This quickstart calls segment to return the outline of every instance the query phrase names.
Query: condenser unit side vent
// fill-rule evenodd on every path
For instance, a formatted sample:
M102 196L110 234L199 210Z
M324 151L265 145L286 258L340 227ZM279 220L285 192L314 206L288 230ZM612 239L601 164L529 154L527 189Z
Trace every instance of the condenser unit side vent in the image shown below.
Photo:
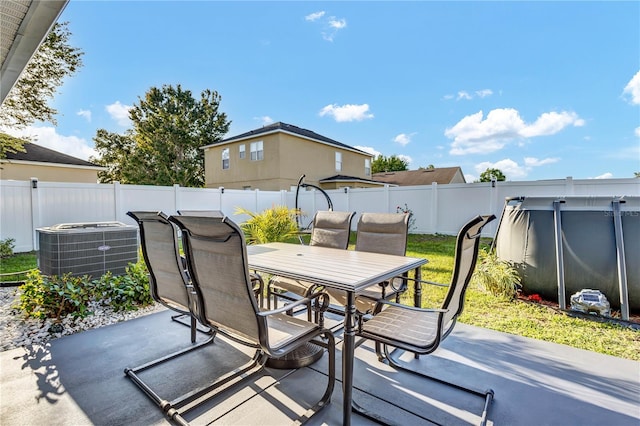
M38 259L40 271L46 275L62 275L70 272L73 276L88 275L96 279L109 271L114 275L121 275L126 273L126 269L129 263L136 263L138 259L138 231L136 227L126 225L120 222L101 222L95 223L61 224L37 229L39 244Z

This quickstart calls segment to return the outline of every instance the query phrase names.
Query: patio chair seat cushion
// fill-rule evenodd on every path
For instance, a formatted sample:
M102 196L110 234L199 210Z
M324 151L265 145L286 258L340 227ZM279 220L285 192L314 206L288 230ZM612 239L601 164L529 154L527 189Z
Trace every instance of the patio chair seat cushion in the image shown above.
M396 305L389 305L388 307L363 324L363 333L381 337L390 340L396 340L420 348L427 348L431 347L437 338L439 313L409 309Z
M381 284L375 284L357 292L356 298L356 309L361 313L370 313L373 309L375 307L376 301L382 298L382 290L383 288ZM346 292L339 290L330 288L326 288L324 291L330 295L330 303L345 306L347 301ZM382 283L386 286L385 291L385 295L396 295L397 289L401 288L403 281L401 278L393 278L393 286L389 286L389 281Z
M312 333L319 328L316 324L291 316L284 314L269 315L267 318L269 329L269 343L271 347L276 348L281 347L289 343L297 340L306 334Z
M307 282L279 276L275 276L271 279L270 284L272 288L276 288L287 292L291 292L300 296L304 296L312 284Z

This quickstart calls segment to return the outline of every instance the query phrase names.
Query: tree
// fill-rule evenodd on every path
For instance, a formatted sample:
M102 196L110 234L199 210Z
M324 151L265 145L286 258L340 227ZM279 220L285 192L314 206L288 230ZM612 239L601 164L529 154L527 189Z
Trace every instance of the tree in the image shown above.
M219 141L227 132L230 124L225 113L219 111L220 97L216 91L204 90L198 101L193 97L191 91L165 84L161 89L153 87L130 109L130 117L134 126L126 135L118 135L99 129L94 139L101 158L91 160L111 169L103 174L104 181L119 179L123 183L155 185L166 186L176 184L187 187L200 187L204 185L204 152L200 147Z
M408 170L408 163L404 160L400 159L397 155L392 155L388 158L382 155L378 155L380 156L375 157L372 163L372 173L386 172L397 171L403 171Z
M483 172L481 173L480 177L479 182L490 182L494 180L499 181L505 181L506 177L501 170L494 168L488 168Z
M24 144L28 142L27 140L11 136L5 133L0 132L0 159L5 158L7 153L25 152Z
M134 183L135 177L127 175L129 170L135 170L136 166L133 164L135 153L135 142L129 132L124 135L110 132L104 129L98 129L94 138L93 137L95 148L99 157L91 157L89 160L94 163L103 166L108 170L98 172L98 178L100 183L109 183L115 181L123 183Z
M640 178L640 172L634 172L634 177L636 178Z
M37 121L47 121L57 125L55 115L59 112L49 105L48 101L53 98L65 77L73 75L82 65L81 57L84 53L80 49L69 45L69 40L71 33L68 29L68 21L55 24L26 66L23 72L10 92L0 107L0 123L5 126L23 128ZM22 146L26 141L19 142L8 147L4 145L7 141L2 137L0 151L0 158L4 158L5 152L12 152L23 151Z

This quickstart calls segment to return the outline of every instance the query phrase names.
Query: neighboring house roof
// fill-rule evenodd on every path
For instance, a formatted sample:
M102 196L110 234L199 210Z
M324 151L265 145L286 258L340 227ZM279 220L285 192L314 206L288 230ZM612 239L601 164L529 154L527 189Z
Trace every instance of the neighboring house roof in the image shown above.
M334 176L318 180L320 183L339 182L362 182L371 184L384 185L385 183L379 181L350 176L342 175L334 175ZM391 185L394 186L396 185Z
M386 172L374 173L371 178L377 181L401 186L422 185L429 185L435 182L438 184L461 183L466 183L460 167L448 167L444 168L422 169L419 170Z
M209 147L243 140L255 137L261 135L265 135L280 132L287 133L318 142L331 145L370 156L373 155L316 133L310 130L301 128L293 125L281 122L276 122L248 132L228 138L222 140L218 142L202 147L204 149Z
M16 161L36 163L49 163L59 165L76 166L96 168L101 170L105 168L84 160L32 143L24 143L25 152L7 153L5 161Z

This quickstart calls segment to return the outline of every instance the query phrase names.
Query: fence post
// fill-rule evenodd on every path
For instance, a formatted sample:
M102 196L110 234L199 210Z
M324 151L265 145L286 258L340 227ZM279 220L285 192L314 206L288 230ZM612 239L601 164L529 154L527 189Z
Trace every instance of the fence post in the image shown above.
M438 232L437 228L438 214L438 186L437 182L432 182L431 187L432 188L431 195L431 217L429 233L434 234Z
M40 202L38 187L38 177L31 177L30 180L31 210L32 230L32 244L34 250L39 250L39 245L38 238L36 228L41 227Z
M569 177L566 177L565 188L565 194L568 195L574 195L575 191L573 179L571 176L567 176Z
M120 217L121 205L121 191L120 182L114 180L113 185L113 191L114 209L113 216L115 221L119 221Z
M176 214L179 209L180 205L180 186L179 184L175 184L173 185L174 193L174 214L175 212Z
M384 204L382 204L387 206L387 213L391 213L393 210L391 209L390 202L390 195L389 184L385 184L384 187Z

